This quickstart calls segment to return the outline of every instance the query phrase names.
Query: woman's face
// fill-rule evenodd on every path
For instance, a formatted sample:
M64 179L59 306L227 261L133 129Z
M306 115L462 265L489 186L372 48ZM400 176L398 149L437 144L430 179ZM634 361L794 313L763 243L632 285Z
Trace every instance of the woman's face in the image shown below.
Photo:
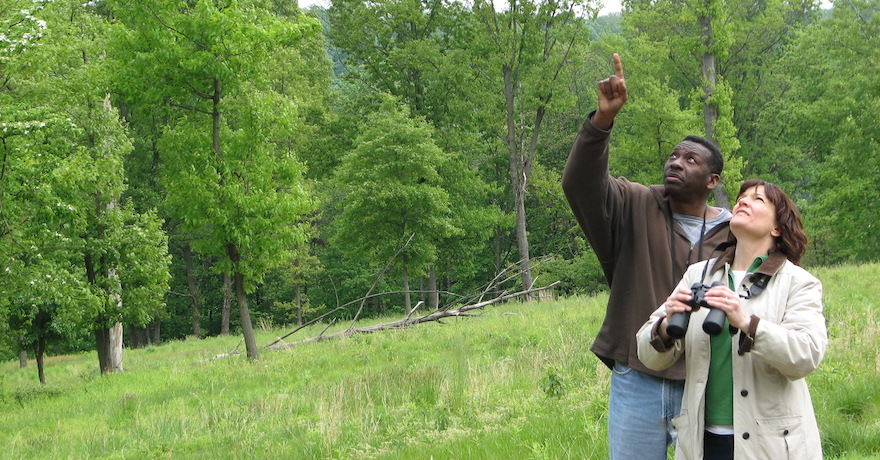
M750 188L740 195L732 211L733 216L730 222L731 230L738 239L748 236L759 239L776 237L780 235L775 219L776 207L764 193L764 185L759 185Z

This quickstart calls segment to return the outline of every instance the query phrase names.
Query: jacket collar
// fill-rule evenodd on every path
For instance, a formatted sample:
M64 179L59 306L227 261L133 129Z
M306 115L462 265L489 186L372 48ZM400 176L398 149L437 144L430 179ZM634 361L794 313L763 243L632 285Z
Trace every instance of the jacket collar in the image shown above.
M754 273L757 274L767 275L767 277L771 277L777 273L785 263L787 259L785 255L777 251L771 250L767 258L758 268ZM716 260L712 268L713 272L723 267L728 264L732 264L734 258L736 247L736 241L731 234L731 240L718 246L728 245L722 254Z

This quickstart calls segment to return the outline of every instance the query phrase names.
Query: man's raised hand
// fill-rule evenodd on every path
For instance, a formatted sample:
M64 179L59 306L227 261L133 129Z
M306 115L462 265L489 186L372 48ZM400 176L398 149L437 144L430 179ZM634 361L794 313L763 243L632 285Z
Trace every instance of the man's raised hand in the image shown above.
M610 129L614 119L625 103L627 99L627 93L622 65L620 57L616 52L612 57L615 70L615 74L606 79L599 82L598 87L598 109L592 118L593 125L601 129L606 130Z

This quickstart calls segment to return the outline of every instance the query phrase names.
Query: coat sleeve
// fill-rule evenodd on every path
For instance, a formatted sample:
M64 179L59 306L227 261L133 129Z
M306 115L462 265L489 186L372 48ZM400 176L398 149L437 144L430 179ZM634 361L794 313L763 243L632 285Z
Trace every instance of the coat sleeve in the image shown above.
M614 236L622 201L621 190L609 174L608 166L610 131L604 131L593 126L590 120L591 113L580 130L570 152L562 177L562 187L574 216L584 232L606 273L613 273L614 253Z
M805 276L792 276L792 281L788 287L787 300L781 322L759 321L755 334L755 341L751 351L754 355L776 369L789 380L802 379L818 368L827 347L827 332L822 303L822 286L820 281L804 271Z
M665 307L661 304L651 315L636 334L638 359L648 368L659 371L668 368L680 359L685 349L685 339L674 340L671 347L658 347L654 339L656 326L666 315ZM690 282L697 265L692 265L688 270L675 288L676 290L690 286Z
M666 315L665 307L661 305L658 309L654 311L648 320L640 329L636 334L638 358L647 368L659 371L664 370L672 366L681 356L684 349L683 344L684 340L674 340L673 346L662 348L655 346L656 340L654 339L656 326Z

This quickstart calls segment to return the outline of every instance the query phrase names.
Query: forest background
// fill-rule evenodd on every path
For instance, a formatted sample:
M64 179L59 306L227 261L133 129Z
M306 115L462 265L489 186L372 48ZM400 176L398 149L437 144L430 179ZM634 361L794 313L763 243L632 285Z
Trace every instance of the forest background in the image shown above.
M241 333L248 358L259 359L254 329L303 324L327 314L343 320L450 308L473 297L553 284L557 296L591 294L606 288L598 263L567 208L558 183L572 140L595 103L596 83L611 74L611 53L622 55L631 99L617 120L612 139L611 172L642 183L659 183L662 163L673 146L688 133L711 137L725 154L724 186L713 199L725 207L743 178L758 177L777 183L798 202L812 243L803 264L813 266L876 261L880 162L880 71L880 1L846 0L822 10L816 1L631 0L619 14L598 16L598 3L587 0L514 0L497 5L483 1L334 1L330 7L299 8L295 2L276 0L93 0L0 0L0 331L2 359L37 360L41 381L43 356L96 350L101 373L122 369L121 350L176 339Z

